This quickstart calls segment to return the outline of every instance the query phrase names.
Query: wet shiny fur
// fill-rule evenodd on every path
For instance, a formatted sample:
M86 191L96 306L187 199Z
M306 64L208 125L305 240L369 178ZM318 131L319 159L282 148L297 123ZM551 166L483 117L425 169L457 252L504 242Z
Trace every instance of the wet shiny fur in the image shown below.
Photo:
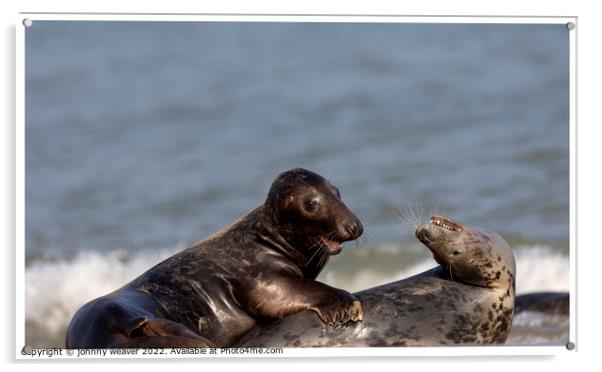
M364 321L335 328L326 326L320 322L314 314L303 312L272 323L258 325L238 342L237 346L315 347L362 346L429 346L503 343L507 337L512 324L515 292L515 262L510 248L502 238L494 232L467 226L441 217L433 217L428 224L417 229L416 235L431 251L441 266L410 278L355 293L356 297L361 301L365 311Z
M321 176L303 169L295 169L283 173L273 182L265 202L223 230L160 263L119 290L85 304L74 316L67 331L66 346L70 348L128 347L181 347L230 346L260 320L279 318L304 310L313 311L323 322L335 325L363 319L363 311L359 301L348 292L331 287L314 280L327 262L329 256L340 252L342 242L358 238L363 230L361 223L341 200L339 191Z

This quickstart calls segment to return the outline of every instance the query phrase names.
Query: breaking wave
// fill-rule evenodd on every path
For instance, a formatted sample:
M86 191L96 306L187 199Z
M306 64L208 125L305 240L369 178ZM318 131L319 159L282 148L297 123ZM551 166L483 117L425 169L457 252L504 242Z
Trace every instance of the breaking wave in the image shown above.
M83 252L71 259L40 260L30 263L26 269L26 284L25 288L26 306L26 336L28 344L37 347L63 346L65 331L69 321L77 309L88 301L111 292L127 283L161 261L182 248L177 248L129 254L125 251L102 252L88 251ZM546 246L523 246L514 248L517 265L517 294L535 291L548 291L569 290L569 264L568 257ZM425 271L435 266L433 259L420 259L394 272L381 272L371 269L379 265L362 265L359 269L357 264L337 264L327 270L319 279L331 285L354 291L397 280ZM374 247L371 254L390 256L399 256L405 250L401 247L391 244ZM358 258L351 255L342 255L338 262ZM524 320L530 322L532 317Z

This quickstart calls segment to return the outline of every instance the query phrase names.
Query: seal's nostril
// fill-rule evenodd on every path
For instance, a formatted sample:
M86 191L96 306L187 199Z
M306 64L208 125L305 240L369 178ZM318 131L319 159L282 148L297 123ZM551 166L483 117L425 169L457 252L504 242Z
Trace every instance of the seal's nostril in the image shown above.
M347 224L346 225L346 230L350 235L354 235L355 225L353 223L349 223Z
M358 237L362 234L363 230L363 227L358 223L354 221L346 224L346 229L349 234L353 237Z

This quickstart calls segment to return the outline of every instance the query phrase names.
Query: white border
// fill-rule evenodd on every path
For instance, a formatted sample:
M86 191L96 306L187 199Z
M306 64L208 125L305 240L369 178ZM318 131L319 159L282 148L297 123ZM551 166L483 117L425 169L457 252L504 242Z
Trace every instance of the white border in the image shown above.
M577 92L577 42L578 24L576 16L571 22L575 23L575 28L570 31L570 36L569 87L570 110L569 115L570 171L569 181L570 207L570 230L569 255L570 273L569 277L570 283L570 321L569 328L570 339L576 346L575 351L578 350L579 344L577 334L577 304L578 300L577 287L577 183Z
M565 24L569 22L576 23L576 17L552 16L541 17L483 16L422 16L368 15L329 15L307 14L278 15L262 14L179 14L175 13L165 14L91 13L82 14L78 13L46 13L22 12L20 15L19 24L25 17L34 20L95 21L150 21L209 22L313 22L350 23L480 23L529 24Z
M20 355L20 347L16 345L24 345L25 341L25 248L24 238L25 240L25 38L24 27L22 19L18 21L16 29L16 72L15 76L16 108L15 116L16 120L15 131L15 205L15 238L16 264L15 268L16 274L16 308L15 312L16 320L15 325L16 329L15 350L18 356Z
M372 357L405 356L495 356L546 355L555 355L568 352L564 346L454 346L450 347L352 347L330 348L283 348L282 354L227 353L227 349L216 349L217 353L213 355L182 354L182 350L172 354L172 350L177 351L183 349L169 348L163 349L163 354L149 355L142 355L142 349L138 349L138 355L110 355L110 349L93 349L92 353L105 351L106 355L86 355L78 356L78 350L52 349L37 349L41 350L61 350L63 355L56 355L52 356L44 355L34 357L18 353L17 359L39 360L70 359L78 360L87 359L198 359L227 359L234 358L238 359L257 358L301 358L324 357ZM73 355L67 355L68 351Z
M577 26L570 33L570 199L570 291L571 295L570 308L570 340L578 346L577 331L577 223L576 193L577 161L576 153L577 139L576 93L577 33L578 26L577 17L473 16L418 16L360 15L279 15L253 14L248 15L210 14L163 14L59 13L55 14L47 13L21 12L16 21L16 147L16 178L15 182L16 202L16 321L15 358L25 360L33 358L20 352L25 342L25 249L24 245L25 229L25 94L25 27L22 22L26 18L32 19L34 28L36 21L46 20L61 21L123 21L266 22L398 23L473 23L485 24L489 23L512 24L565 24L572 22ZM385 356L434 356L557 355L575 352L560 346L456 346L452 347L364 348L287 348L283 354L273 355L217 355L213 356L181 355L176 357L185 359L214 358L249 358L330 357ZM111 356L110 359L156 359L175 358L172 354L163 355ZM75 355L52 358L69 359L99 359L94 356L79 358Z

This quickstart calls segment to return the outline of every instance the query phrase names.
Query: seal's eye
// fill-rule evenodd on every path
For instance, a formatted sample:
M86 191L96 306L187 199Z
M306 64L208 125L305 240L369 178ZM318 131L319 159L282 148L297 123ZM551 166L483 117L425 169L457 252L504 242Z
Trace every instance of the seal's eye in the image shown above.
M304 203L305 209L310 212L314 212L318 209L319 205L319 203L317 199L307 199Z
M453 256L457 256L461 255L462 252L458 250L454 250L452 253Z

